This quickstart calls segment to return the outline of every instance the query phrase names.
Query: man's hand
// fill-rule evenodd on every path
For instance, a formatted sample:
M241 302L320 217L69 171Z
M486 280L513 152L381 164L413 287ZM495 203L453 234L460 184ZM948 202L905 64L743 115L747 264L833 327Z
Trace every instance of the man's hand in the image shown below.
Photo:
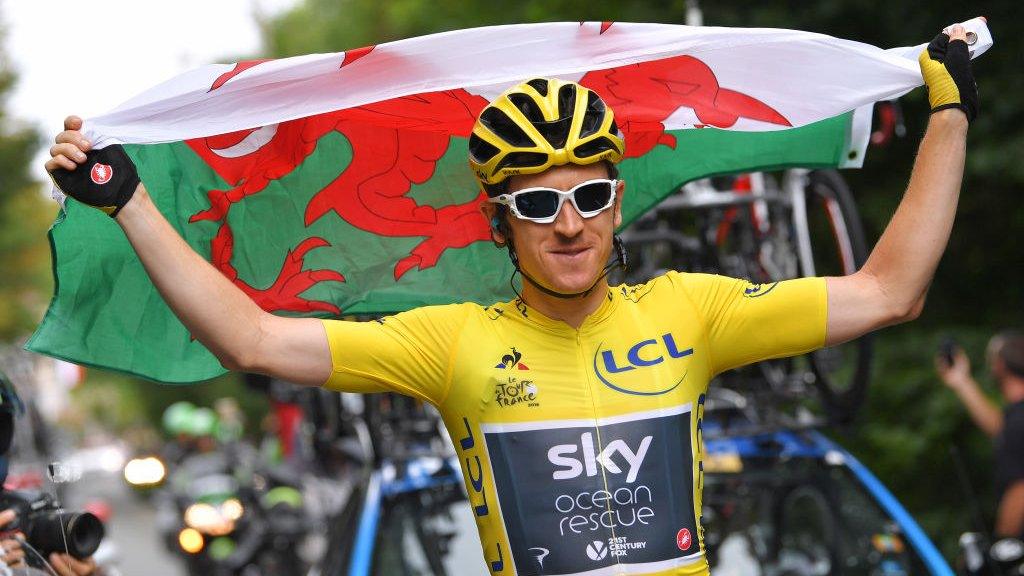
M83 203L99 209L114 217L133 196L140 183L136 168L121 146L115 145L98 150L91 150L91 144L81 135L82 119L76 116L69 116L64 122L65 130L56 137L56 144L50 149L51 159L44 164L57 186L67 195Z
M49 562L59 576L94 576L97 572L97 566L95 560L91 557L84 560L79 560L67 554L52 553L49 558ZM13 537L0 540L0 547L2 547L2 554L0 558L8 567L26 567L26 554L19 539L24 538L23 534L17 533ZM0 530L15 521L16 517L15 511L10 509L0 512Z
M963 349L958 346L953 349L952 363L947 363L945 358L940 354L935 357L935 369L941 381L947 386L954 391L962 389L969 386L974 382L971 373L971 366L970 361Z
M953 108L962 110L971 122L977 116L979 104L978 90L971 69L970 56L967 44L966 30L960 25L955 25L950 30L948 35L944 32L937 35L919 56L919 64L927 87L929 100L932 112Z
M12 537L4 537L0 542L0 560L6 565L10 567L21 567L25 566L25 552L22 548L21 543L16 539ZM16 518L16 513L12 510L4 510L0 515L0 530L14 522Z
M97 568L95 560L91 557L84 560L79 560L67 554L52 553L49 558L50 563L59 576L91 576L96 572Z
M935 357L935 367L940 380L961 400L975 424L991 437L995 437L1003 428L1003 415L999 407L987 397L978 384L971 375L971 367L969 359L963 349L958 346L953 350L952 363L948 363L941 353Z

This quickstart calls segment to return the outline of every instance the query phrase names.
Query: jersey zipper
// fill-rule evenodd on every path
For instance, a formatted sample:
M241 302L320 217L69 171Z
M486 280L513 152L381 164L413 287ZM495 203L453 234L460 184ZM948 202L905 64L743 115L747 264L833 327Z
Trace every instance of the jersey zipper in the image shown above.
M596 445L595 450L600 454L604 449L604 443L598 423L600 416L600 411L598 407L597 396L594 391L594 384L587 366L587 358L581 329L576 329L575 334L575 340L585 389L591 405L591 413L594 424ZM600 470L603 489L610 492L606 469L601 465ZM615 542L616 535L614 525L610 530L611 534L608 543ZM612 511L612 504L610 499L606 506L606 511ZM626 573L620 568L615 571L616 576ZM615 557L616 564L621 564L620 558Z

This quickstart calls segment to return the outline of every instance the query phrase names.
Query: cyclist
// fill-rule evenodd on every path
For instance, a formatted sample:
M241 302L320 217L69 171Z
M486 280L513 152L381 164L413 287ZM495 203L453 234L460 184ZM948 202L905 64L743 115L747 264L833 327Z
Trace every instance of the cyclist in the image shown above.
M369 323L279 317L266 313L189 247L156 209L123 152L114 147L91 153L79 130L81 119L69 117L46 166L68 195L109 213L125 232L157 288L188 329L230 369L267 374L290 381L348 391L398 391L437 405L457 449L488 568L493 573L707 574L699 523L702 485L701 426L704 392L714 373L762 359L802 353L917 316L951 228L963 170L967 128L978 107L963 28L937 37L920 59L933 112L904 199L863 270L845 277L800 279L762 286L715 276L672 272L642 285L610 288L605 280L626 187L614 170L624 147L611 111L596 93L572 82L536 78L509 89L481 112L469 141L470 165L490 199L481 207L497 244L504 246L524 279L521 298L484 307L473 304L424 307ZM102 161L122 175L113 193L103 195L87 181L92 165Z

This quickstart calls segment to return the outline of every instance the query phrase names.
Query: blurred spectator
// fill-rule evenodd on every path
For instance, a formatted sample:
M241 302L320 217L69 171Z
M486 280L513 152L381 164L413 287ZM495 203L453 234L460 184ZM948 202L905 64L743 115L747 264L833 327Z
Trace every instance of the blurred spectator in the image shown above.
M961 347L953 346L950 352L951 359L941 353L936 359L936 369L941 380L959 397L975 424L994 440L995 481L998 506L994 531L997 536L1024 538L1024 333L1007 331L995 335L989 342L986 355L989 370L999 387L1005 406L1001 409L983 393L971 374L970 361Z
M223 443L235 442L242 438L244 431L244 416L237 400L232 397L224 397L215 401L214 408L217 418L217 426L216 435L218 440Z

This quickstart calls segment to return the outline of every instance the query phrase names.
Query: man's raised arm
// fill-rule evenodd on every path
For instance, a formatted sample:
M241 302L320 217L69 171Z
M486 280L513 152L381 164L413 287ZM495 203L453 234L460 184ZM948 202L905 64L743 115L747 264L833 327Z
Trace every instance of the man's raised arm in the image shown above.
M861 270L849 276L827 278L828 301L827 346L855 338L874 329L916 318L922 310L927 290L948 240L954 220L963 173L968 125L977 112L977 93L971 73L965 30L959 25L953 27L949 36L939 35L919 59L928 89L932 114L914 166L907 190L893 217Z
M110 179L112 185L121 187L107 192L89 183L84 168L75 169L85 161L90 145L79 131L83 120L73 116L65 119L65 130L58 135L45 167L65 193L112 215L123 230L157 289L178 318L228 369L263 373L301 384L322 385L331 373L332 359L321 320L277 317L264 311L188 245L158 210L137 177L120 180ZM107 152L115 159L108 163L117 177L133 173L134 167L126 157L119 160L129 164L118 166L120 148Z

